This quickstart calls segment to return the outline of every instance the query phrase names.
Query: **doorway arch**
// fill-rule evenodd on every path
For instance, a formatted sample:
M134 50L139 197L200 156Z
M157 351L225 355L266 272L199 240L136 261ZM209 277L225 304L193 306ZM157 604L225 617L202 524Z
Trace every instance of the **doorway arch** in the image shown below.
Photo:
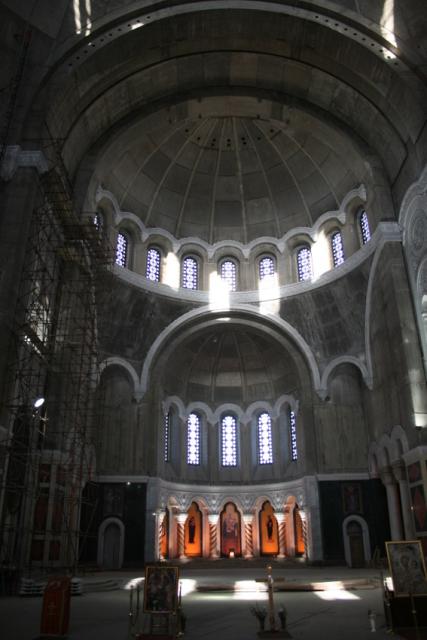
M119 569L123 566L124 544L124 534L125 532L123 523L119 518L111 517L103 521L99 528L98 539L98 548L97 561L99 566L105 569Z
M354 568L366 565L370 560L371 556L369 530L366 522L362 517L355 515L349 515L343 522L343 535L345 559L348 566Z

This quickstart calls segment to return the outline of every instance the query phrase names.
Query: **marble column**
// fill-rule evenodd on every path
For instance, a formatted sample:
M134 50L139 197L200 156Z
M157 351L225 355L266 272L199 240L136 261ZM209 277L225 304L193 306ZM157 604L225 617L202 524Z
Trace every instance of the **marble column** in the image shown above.
M386 489L388 507L391 538L393 540L401 540L403 536L400 513L400 502L398 494L398 489L394 475L391 467L385 467L380 472L381 479Z
M219 558L218 539L218 526L219 514L211 514L208 516L209 526L209 536L210 558Z
M177 529L177 556L180 558L185 558L185 548L184 542L185 528L185 524L187 517L187 513L181 513L176 515Z
M278 557L283 559L286 555L286 540L285 519L285 515L282 513L274 513L278 524L278 533L279 549L279 553Z
M246 514L243 516L244 526L244 545L243 554L245 558L252 558L254 554L253 545L253 514Z

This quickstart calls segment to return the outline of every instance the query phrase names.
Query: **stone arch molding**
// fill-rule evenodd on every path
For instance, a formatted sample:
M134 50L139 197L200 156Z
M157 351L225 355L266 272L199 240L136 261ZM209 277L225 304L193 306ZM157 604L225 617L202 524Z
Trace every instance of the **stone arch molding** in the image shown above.
M118 200L112 192L98 185L96 189L94 209L107 202L112 213L112 222L116 229L127 222L136 229L142 242L146 242L151 237L156 238L160 236L170 243L174 253L179 253L188 245L194 245L199 248L200 252L206 254L209 260L213 259L217 253L232 247L239 251L244 259L249 259L251 253L256 250L258 246L262 246L267 243L275 247L279 253L283 254L289 241L302 235L308 235L314 242L319 234L322 227L329 221L337 221L342 225L346 224L347 214L351 207L353 202L367 202L366 186L362 184L347 193L343 198L337 210L327 211L318 218L312 227L297 227L290 230L279 239L271 236L263 236L255 239L246 244L236 241L228 241L224 240L211 244L197 237L187 237L179 239L174 236L168 231L158 227L146 227L140 218L134 213L121 210Z
M371 549L369 531L366 521L361 516L355 515L350 515L345 518L342 525L345 559L348 566L351 566L351 554L349 537L347 530L348 524L355 521L361 526L362 530L364 557L366 564L371 560Z
M400 459L410 448L407 436L403 428L399 425L395 425L392 429L390 435L383 434L379 441L372 442L369 449L368 460L369 470L372 475L377 475L383 469L389 466Z
M123 564L124 552L124 548L125 528L123 522L119 518L115 517L107 517L101 524L98 531L98 543L97 560L98 566L102 566L103 562L105 535L106 528L111 524L118 526L120 535L119 544L119 568L121 568Z
M139 388L142 397L148 389L151 371L154 363L166 344L174 335L185 331L190 323L199 329L221 318L227 318L232 316L237 320L245 319L251 321L253 326L272 337L281 342L284 336L291 339L303 356L310 372L314 389L322 398L319 369L312 350L304 339L294 327L284 320L280 318L260 314L256 309L248 305L236 305L231 309L213 312L211 308L206 306L186 313L174 321L160 333L150 348L144 363L139 384Z
M282 395L276 401L273 407L269 401L257 401L252 403L245 409L234 403L223 403L212 409L206 402L193 402L185 405L178 396L171 396L165 399L162 403L162 409L165 416L171 408L175 408L181 421L185 421L191 411L199 411L205 416L208 423L213 425L218 423L222 415L226 412L234 413L240 422L244 424L250 423L257 413L262 410L267 411L273 419L278 418L286 405L297 414L299 407L299 402L294 396L286 395Z
M130 378L133 385L133 392L134 398L138 401L143 397L143 393L140 387L140 380L133 366L129 362L124 359L120 357L115 356L113 357L109 357L100 363L99 371L100 375L109 368L115 366L124 369Z
M399 221L402 229L403 245L408 267L409 280L415 303L415 314L423 353L424 367L427 376L427 165L417 181L411 185L404 196L400 210Z
M366 364L356 357L348 355L349 356L341 356L336 358L329 363L322 374L321 381L320 391L319 395L324 399L327 397L327 393L330 376L335 369L342 364L351 364L359 370L366 385L370 389L372 389L373 382L372 375L368 370Z

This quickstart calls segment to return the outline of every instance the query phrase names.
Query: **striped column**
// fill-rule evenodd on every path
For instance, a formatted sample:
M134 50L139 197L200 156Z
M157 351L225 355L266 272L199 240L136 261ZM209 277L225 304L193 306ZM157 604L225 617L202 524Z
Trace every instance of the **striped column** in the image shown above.
M218 530L218 521L219 517L218 514L213 514L208 516L209 522L209 534L210 558L216 558L219 556L218 543L218 538L217 534Z
M245 531L244 529L245 537L244 536L245 543L244 555L247 559L253 557L253 517L251 513L243 516Z

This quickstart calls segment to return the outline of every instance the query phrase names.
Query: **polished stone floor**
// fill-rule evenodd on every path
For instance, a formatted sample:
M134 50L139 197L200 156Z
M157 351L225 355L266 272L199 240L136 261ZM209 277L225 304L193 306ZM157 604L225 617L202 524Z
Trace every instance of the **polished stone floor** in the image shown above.
M294 569L274 567L275 586L286 585L286 590L273 593L276 612L281 606L286 609L288 617L288 630L292 638L300 640L345 640L384 639L392 637L385 625L382 597L378 571L370 569L353 570L342 568L302 568ZM250 612L250 606L266 607L268 603L268 595L265 590L266 568L225 568L193 569L184 566L179 569L182 582L182 603L187 622L184 638L188 640L247 640L257 638L258 622ZM72 598L69 634L70 640L127 640L132 637L129 633L129 616L130 584L136 584L144 573L142 572L99 573L85 576L84 585L89 592ZM0 601L0 640L32 640L38 637L42 603L42 598L2 597ZM287 591L290 585L320 583L321 591ZM376 612L376 632L371 632L368 616L369 610ZM397 639L400 635L391 635Z

